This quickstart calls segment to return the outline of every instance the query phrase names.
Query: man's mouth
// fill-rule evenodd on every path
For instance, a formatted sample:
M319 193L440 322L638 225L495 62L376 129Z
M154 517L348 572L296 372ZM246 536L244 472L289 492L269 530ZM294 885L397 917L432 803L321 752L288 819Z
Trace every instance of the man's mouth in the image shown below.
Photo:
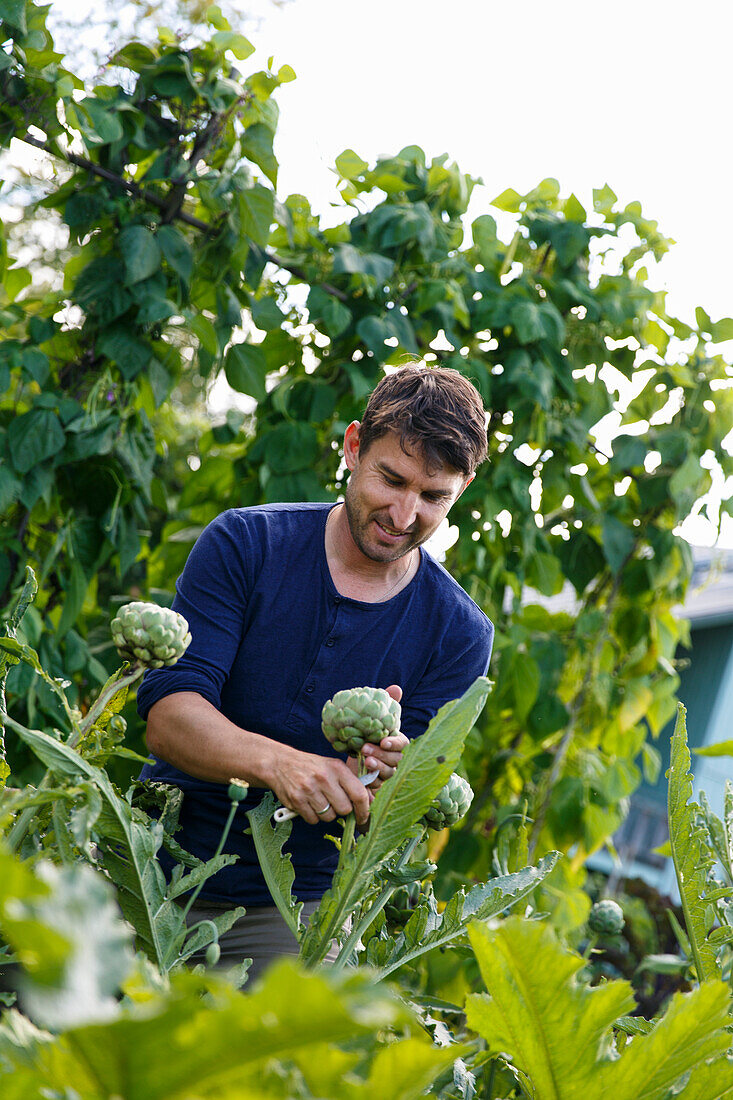
M398 531L384 524L377 520L374 521L382 533L390 539L396 539L404 537L408 534L408 532Z

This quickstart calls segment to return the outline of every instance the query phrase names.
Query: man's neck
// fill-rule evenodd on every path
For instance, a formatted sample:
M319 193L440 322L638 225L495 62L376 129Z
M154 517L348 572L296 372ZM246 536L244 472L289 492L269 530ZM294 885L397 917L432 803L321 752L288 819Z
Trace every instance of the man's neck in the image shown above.
M413 549L398 559L384 562L374 560L366 556L356 544L351 533L345 506L339 503L329 514L325 536L325 550L331 576L338 591L343 595L366 602L380 602L398 593L414 576L420 553Z

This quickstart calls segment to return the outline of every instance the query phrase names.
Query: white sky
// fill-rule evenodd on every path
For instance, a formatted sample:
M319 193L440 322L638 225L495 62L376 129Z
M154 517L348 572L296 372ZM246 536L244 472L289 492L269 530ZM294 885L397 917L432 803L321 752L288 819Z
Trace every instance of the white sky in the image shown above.
M275 63L291 63L299 78L276 93L282 111L276 151L282 165L279 192L301 191L325 209L333 195L332 164L344 147L352 147L366 160L419 143L430 156L446 152L466 171L485 180L472 203L478 214L507 186L524 193L546 176L556 176L566 194L573 190L589 209L592 189L608 182L623 202L640 200L646 214L658 220L663 233L678 242L658 274L659 285L669 289L668 308L690 321L696 305L704 304L713 319L733 314L733 221L726 215L733 163L730 138L730 49L733 14L728 3L703 0L691 6L653 0L618 0L611 6L581 0L525 1L514 5L477 0L373 0L362 6L340 0L295 0L279 8L259 0L257 30L246 29L258 51L252 60L275 53Z

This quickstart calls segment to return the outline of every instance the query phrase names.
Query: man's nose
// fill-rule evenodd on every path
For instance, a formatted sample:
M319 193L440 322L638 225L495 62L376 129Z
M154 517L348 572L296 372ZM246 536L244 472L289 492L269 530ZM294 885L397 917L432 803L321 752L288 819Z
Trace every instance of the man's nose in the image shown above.
M411 528L415 521L417 514L418 494L406 491L401 493L398 500L394 502L390 508L390 514L393 527L398 531L403 532Z

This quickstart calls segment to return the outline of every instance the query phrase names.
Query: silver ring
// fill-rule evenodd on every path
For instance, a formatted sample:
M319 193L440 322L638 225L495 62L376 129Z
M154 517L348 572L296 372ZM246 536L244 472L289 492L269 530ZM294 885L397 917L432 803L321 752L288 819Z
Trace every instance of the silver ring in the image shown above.
M327 813L331 810L331 805L327 802L325 806L320 811L316 811L317 815L320 816Z

